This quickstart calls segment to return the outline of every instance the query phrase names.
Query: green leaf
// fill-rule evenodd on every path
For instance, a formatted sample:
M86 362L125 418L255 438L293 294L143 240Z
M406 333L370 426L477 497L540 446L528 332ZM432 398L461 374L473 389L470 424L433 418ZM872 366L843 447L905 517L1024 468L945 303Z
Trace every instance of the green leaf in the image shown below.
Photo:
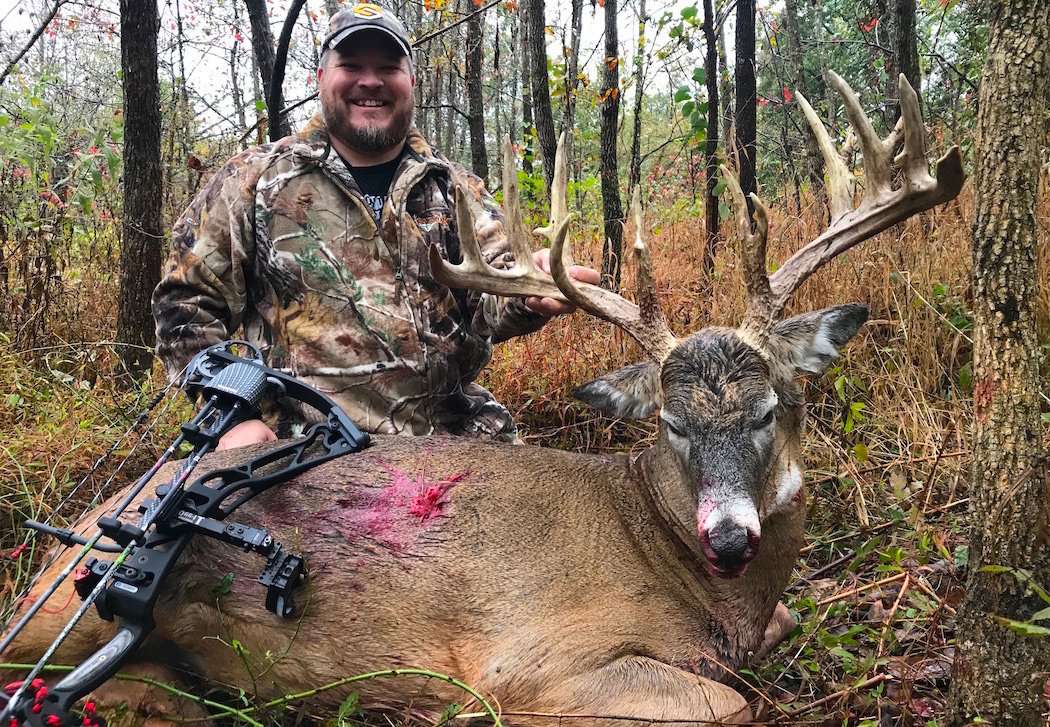
M689 117L694 110L695 105L693 101L688 101L683 104L681 111L682 111L683 116Z
M692 18L696 16L698 12L697 6L687 6L680 11L681 15L684 19L688 19Z
M462 713L463 706L457 703L452 703L447 706L439 718L436 724L440 726L448 723L456 717L461 711Z
M706 73L704 68L700 67L696 67L693 72L692 77L694 81L701 85L705 83L706 77Z
M669 32L669 37L673 39L680 38L683 31L683 27L680 23L673 28Z
M722 201L719 201L719 215L720 221L724 221L730 218L731 212L729 205Z
M212 590L212 596L217 599L228 594L230 591L236 575L232 572L229 572L224 575L220 581Z
M0 114L0 128L3 128L9 125L10 117L5 114Z
M266 106L264 100L259 99L255 101L255 108L258 113L266 113Z
M723 194L727 187L727 184L723 178L719 177L717 182L713 190L713 194L717 197L719 197Z
M1033 615L1029 620L1032 621L1050 620L1050 607L1041 610Z
M688 100L692 97L692 93L690 89L686 86L682 86L678 88L675 94L674 99L675 103L680 103Z
M342 727L347 721L351 717L357 714L360 710L360 698L358 692L350 692L341 704L336 714L335 722L338 727Z
M853 454L859 463L865 463L868 459L868 448L863 443L859 443L853 447Z
M959 545L954 550L954 559L956 567L963 568L967 566L969 562L969 547L965 545Z
M1042 637L1046 637L1050 636L1050 628L1036 625L1028 622L1014 620L999 616L994 616L995 621L1015 632L1023 636Z
M985 565L980 568L979 572L994 574L1013 573L1014 569L1007 566L997 565Z

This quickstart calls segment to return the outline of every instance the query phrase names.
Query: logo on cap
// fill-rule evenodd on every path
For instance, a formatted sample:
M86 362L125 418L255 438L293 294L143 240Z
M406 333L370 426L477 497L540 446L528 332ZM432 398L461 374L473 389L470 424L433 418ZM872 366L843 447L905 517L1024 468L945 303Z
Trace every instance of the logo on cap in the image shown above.
M360 18L369 19L374 19L383 16L383 11L381 7L372 3L357 3L352 9L353 15Z

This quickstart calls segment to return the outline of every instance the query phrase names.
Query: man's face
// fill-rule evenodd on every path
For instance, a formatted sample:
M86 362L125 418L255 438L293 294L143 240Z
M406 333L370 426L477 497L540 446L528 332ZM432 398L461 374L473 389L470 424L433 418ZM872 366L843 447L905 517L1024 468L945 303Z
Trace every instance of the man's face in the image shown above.
M410 63L392 40L379 31L362 31L354 34L337 48L330 51L323 67L318 70L318 84L323 114L330 134L339 139L352 149L365 154L385 152L403 142L412 124L415 80Z

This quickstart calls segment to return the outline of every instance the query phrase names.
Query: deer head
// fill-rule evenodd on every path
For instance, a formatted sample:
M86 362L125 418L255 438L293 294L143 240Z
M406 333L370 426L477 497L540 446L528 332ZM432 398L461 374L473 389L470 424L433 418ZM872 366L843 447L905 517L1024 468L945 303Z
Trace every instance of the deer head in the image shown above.
M884 140L878 138L850 86L832 72L830 82L839 91L862 150L866 184L860 204L854 207L854 179L825 129L801 94L796 95L823 152L832 219L828 229L793 255L772 275L767 274L766 255L768 216L763 202L752 194L756 212L754 232L737 179L722 167L733 196L741 236L749 307L738 329L708 327L679 340L659 310L648 250L642 238L642 215L637 188L631 205L637 234L632 251L639 269L636 304L600 287L577 283L568 274L572 259L567 233L571 215L567 213L565 163L559 143L549 226L536 231L551 240L551 276L533 267L529 241L522 228L513 155L507 142L504 169L504 188L508 230L517 263L513 270L495 270L485 263L471 232L473 224L461 191L456 199L464 263L452 266L431 248L434 276L448 285L513 296L536 295L566 300L628 332L650 357L646 362L631 365L583 385L574 394L587 403L613 415L636 418L659 414L660 429L654 453L690 504L688 530L708 572L723 579L742 575L759 550L764 521L797 504L802 495L802 467L799 443L804 409L797 376L821 374L868 318L863 305L847 304L779 320L788 298L813 272L837 255L914 214L956 197L964 181L957 147L936 163L936 178L930 175L925 152L925 136L916 95L903 76L899 77L902 123ZM895 160L903 172L901 184L894 188L891 160L903 133L903 149Z

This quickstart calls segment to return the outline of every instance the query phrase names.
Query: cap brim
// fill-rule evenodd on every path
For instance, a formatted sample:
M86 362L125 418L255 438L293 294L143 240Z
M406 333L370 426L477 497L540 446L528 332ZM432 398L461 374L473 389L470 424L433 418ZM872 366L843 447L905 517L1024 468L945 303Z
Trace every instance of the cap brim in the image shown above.
M389 29L383 26L374 24L360 24L350 28L347 28L333 35L326 43L326 47L330 49L334 49L344 42L352 35L359 32L367 30L374 30L382 32L395 41L404 54L411 59L411 51L405 41Z

